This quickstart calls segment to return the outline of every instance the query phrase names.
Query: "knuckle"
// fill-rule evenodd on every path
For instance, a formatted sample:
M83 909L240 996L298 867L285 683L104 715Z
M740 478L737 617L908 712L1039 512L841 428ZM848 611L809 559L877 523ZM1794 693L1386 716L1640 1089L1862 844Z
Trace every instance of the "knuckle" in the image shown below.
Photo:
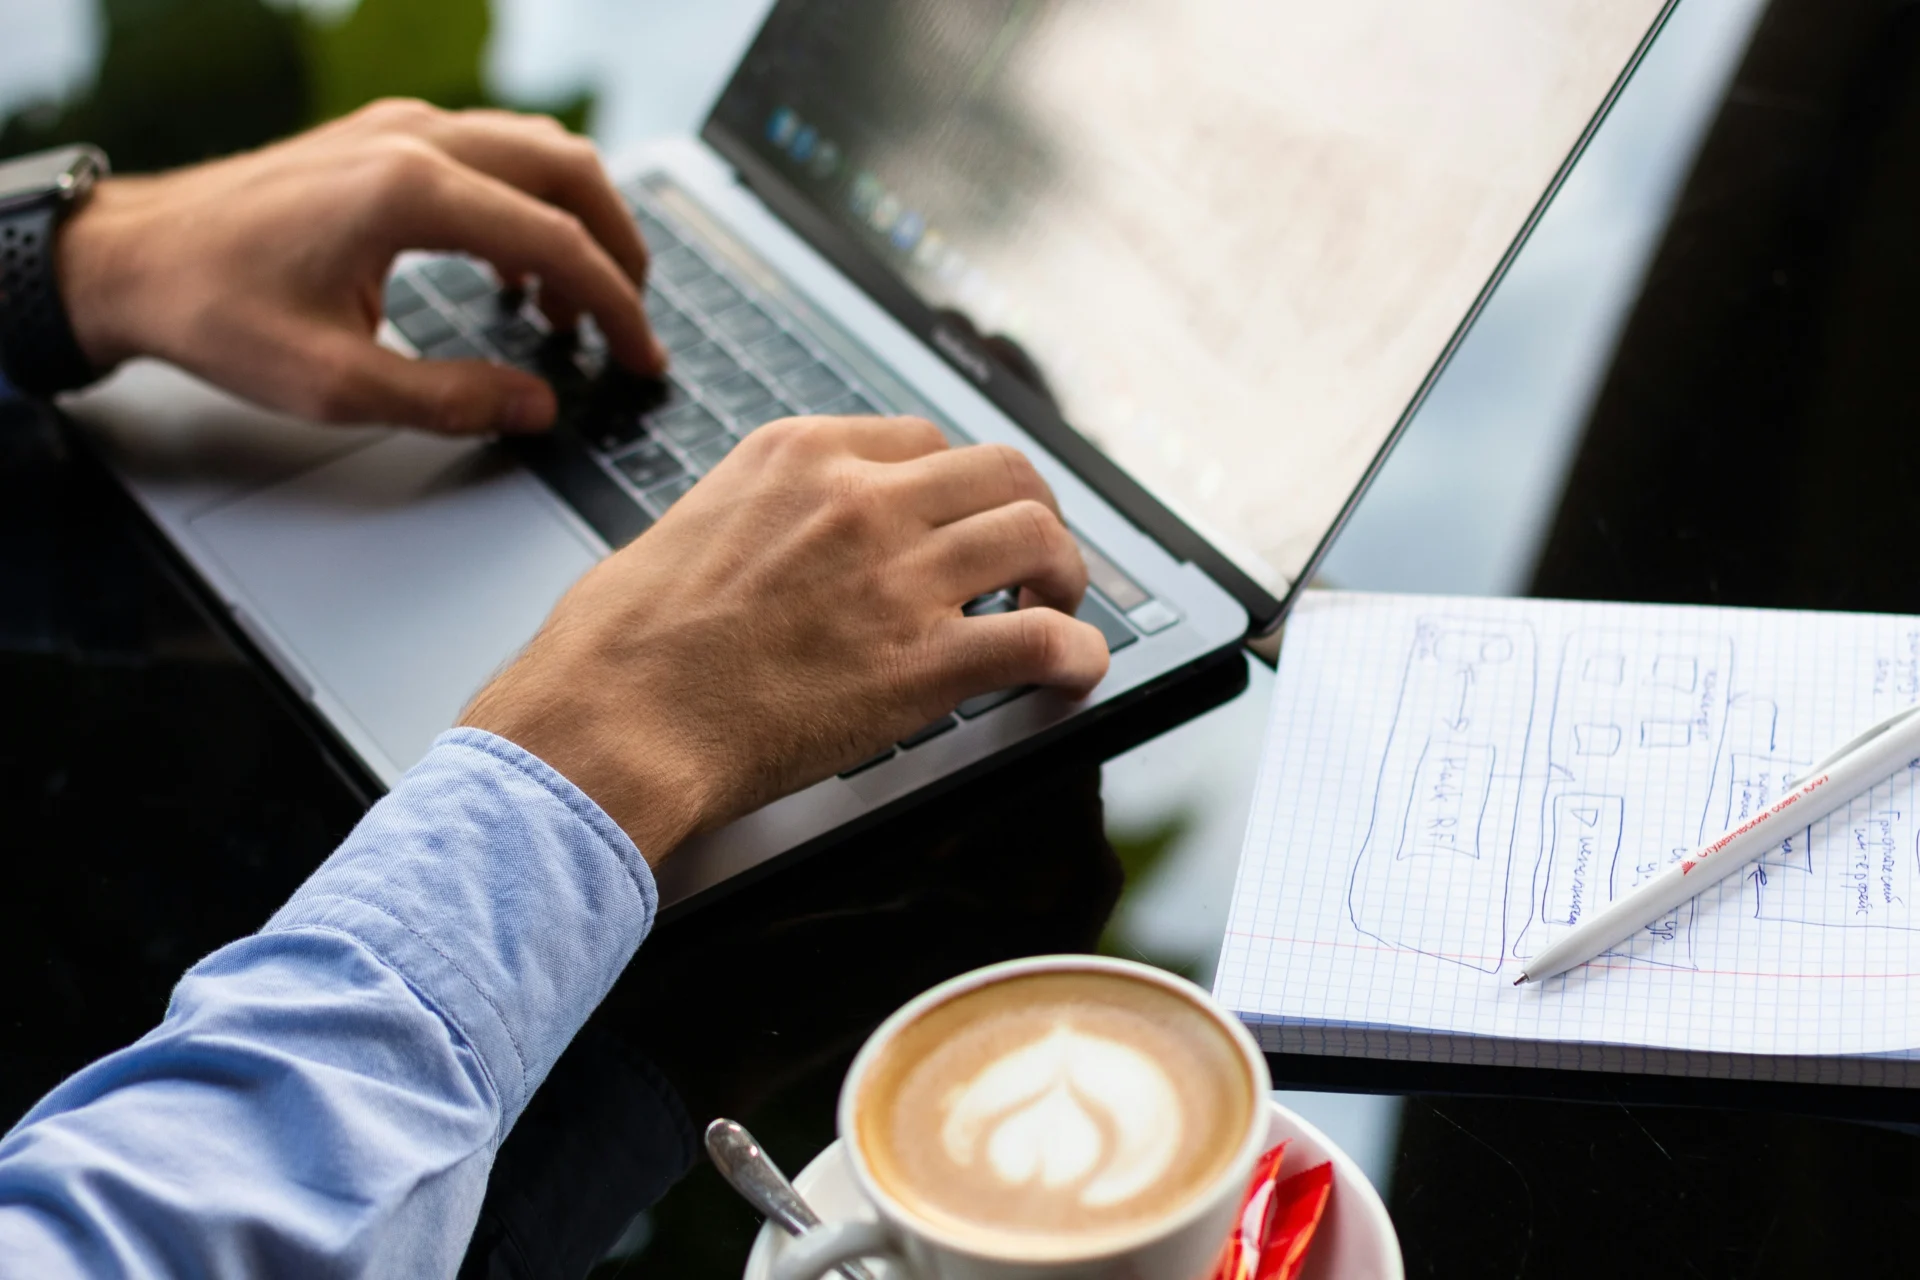
M417 98L396 96L377 99L362 108L355 114L362 120L378 128L403 129L422 127L435 121L441 113L432 104Z
M1028 456L1013 446L1003 443L993 443L983 446L1003 470L1013 492L1036 495L1047 490Z
M823 484L822 507L830 522L840 531L856 534L866 532L872 525L876 505L874 487L868 477L855 467L841 465L827 468Z
M376 187L386 196L412 191L439 178L442 166L439 154L423 142L409 136L393 136L381 139L372 152L373 179Z
M930 420L917 416L905 416L894 419L898 428L912 436L914 443L930 451L948 448L945 434Z
M749 434L738 448L773 459L791 451L795 444L801 425L798 419L782 419L762 426Z
M578 217L567 210L549 207L546 217L549 225L549 235L566 246L571 252L584 253L588 247L587 243L590 238L584 225Z
M1050 508L1035 499L1022 499L1007 507L1008 517L1013 523L1016 534L1024 544L1041 548L1051 555L1059 553L1066 538L1065 530Z

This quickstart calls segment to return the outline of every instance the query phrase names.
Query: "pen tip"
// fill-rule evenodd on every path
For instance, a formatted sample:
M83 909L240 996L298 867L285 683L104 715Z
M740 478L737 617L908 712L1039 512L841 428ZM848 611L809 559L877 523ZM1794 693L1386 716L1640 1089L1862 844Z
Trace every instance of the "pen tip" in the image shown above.
M1526 984L1529 977L1525 974L1523 974L1515 980L1513 984L1515 987Z

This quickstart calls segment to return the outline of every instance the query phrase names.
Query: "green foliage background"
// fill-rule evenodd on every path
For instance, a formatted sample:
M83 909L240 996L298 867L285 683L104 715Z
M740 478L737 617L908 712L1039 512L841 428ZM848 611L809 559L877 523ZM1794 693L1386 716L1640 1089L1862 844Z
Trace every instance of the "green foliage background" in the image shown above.
M499 105L547 111L577 129L584 128L593 103L589 94L558 103L502 102L488 92L482 68L493 21L487 0L363 0L341 18L326 19L252 0L99 0L105 36L102 61L93 85L67 101L35 104L0 122L0 156L20 154L69 141L92 141L105 148L120 172L161 169L259 145L387 95L417 96L449 107Z

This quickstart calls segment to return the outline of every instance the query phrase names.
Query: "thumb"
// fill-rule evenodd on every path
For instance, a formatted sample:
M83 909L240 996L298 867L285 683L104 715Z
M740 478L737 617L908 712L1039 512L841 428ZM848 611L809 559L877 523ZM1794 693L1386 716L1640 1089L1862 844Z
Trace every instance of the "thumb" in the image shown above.
M545 381L530 373L480 360L430 360L409 358L355 335L329 334L322 351L315 351L314 369L331 371L331 384L320 397L323 418L341 422L375 422L413 427L448 435L537 432L552 426L558 409L554 393Z

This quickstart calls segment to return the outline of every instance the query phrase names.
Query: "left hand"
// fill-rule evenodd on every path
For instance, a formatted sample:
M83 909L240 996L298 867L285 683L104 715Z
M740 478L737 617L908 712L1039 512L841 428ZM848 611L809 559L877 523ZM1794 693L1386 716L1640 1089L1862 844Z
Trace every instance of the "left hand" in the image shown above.
M532 374L479 361L414 361L376 345L384 282L397 253L411 249L467 252L490 261L507 279L538 277L542 307L561 329L591 312L617 360L638 372L659 372L666 357L649 329L640 297L648 259L638 230L590 144L548 119L494 111L445 112L420 102L388 101L261 150L161 175L107 178L63 225L55 253L61 292L82 350L101 369L138 355L157 356L260 404L327 422L390 422L453 434L544 430L557 413L552 390Z

